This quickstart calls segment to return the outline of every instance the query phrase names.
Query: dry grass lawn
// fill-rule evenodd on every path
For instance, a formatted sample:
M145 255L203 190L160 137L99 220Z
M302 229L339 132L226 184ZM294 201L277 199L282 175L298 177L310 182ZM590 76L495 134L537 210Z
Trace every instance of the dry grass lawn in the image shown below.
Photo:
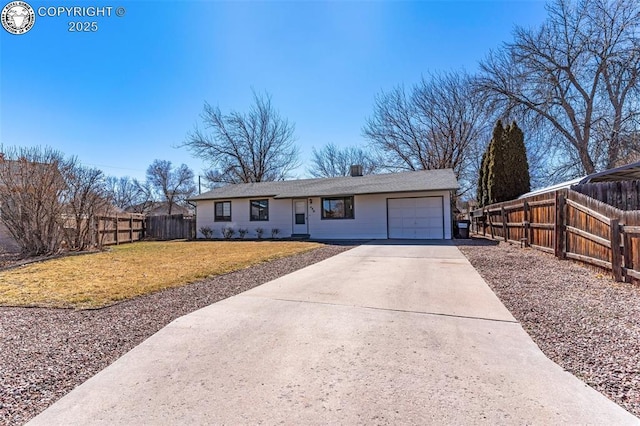
M259 263L311 250L320 246L316 243L264 241L256 242L196 242L174 241L170 242L145 242L116 246L105 252L54 259L27 265L14 269L0 272L0 306L27 306L73 308L89 308L104 307L119 301L173 287L181 286L204 278L236 271Z

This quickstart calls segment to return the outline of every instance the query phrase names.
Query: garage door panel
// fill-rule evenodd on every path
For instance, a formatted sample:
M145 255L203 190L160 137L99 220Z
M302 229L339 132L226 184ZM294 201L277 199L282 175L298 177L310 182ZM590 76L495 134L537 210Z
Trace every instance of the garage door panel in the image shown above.
M417 208L415 211L415 217L422 218L427 218L433 214L430 209L424 208Z
M416 198L415 200L415 204L417 207L438 208L441 206L441 198L439 197L424 197L422 198Z
M426 239L439 239L443 238L442 228L430 228L427 232Z
M389 204L390 208L402 209L413 208L416 206L415 200L413 199L407 199L402 198L398 199L389 199Z
M439 239L444 237L443 212L443 201L442 197L419 197L413 198L388 199L388 212L389 238L418 239Z
M427 228L433 226L430 219L428 218L416 218L414 224L416 229L417 228Z
M402 222L402 226L403 228L407 228L409 229L414 227L416 223L416 219L412 217L410 218L403 218Z
M427 224L428 227L437 228L441 230L442 230L443 225L442 220L442 218L433 218L433 217L426 220Z

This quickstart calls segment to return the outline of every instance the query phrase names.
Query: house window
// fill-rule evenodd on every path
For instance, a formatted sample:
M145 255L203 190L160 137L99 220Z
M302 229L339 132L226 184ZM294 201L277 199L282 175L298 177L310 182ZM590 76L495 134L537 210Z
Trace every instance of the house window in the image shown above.
M262 200L250 200L250 221L269 221L269 202L266 198Z
M227 222L231 221L231 201L224 201L222 202L215 202L215 211L214 220L217 221L227 221Z
M322 219L354 219L354 197L350 196L351 197L342 197L322 198Z

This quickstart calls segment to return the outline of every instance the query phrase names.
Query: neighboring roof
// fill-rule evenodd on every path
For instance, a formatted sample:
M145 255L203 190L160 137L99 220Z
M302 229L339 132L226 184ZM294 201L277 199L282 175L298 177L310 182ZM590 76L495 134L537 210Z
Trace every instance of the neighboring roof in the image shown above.
M35 177L40 184L44 178L50 177L53 182L61 187L66 187L65 180L56 164L35 162L23 160L9 160L5 158L3 153L0 151L0 175L4 175L4 183L14 187L21 187L23 182L34 182Z
M570 188L574 185L579 184L584 177L579 177L574 179L564 182L542 188L526 193L518 197L520 199L535 196L562 189Z
M130 213L138 213L150 215L168 215L169 203L164 201L162 202L153 202L146 202L127 207L124 211ZM172 208L172 214L181 214L188 215L193 214L193 210L189 207L178 204L174 202Z
M400 192L412 192L438 190L453 190L459 187L452 169L431 170L350 177L341 177L253 183L229 185L211 190L190 199L192 201L220 199L258 197L289 198L321 196L355 195Z
M571 187L575 185L591 183L619 181L636 180L640 180L640 162L635 162L622 166L606 170L581 177L526 193L518 198L524 198Z
M640 162L635 162L626 165L596 173L591 174L585 177L579 182L580 184L601 182L635 180L640 180Z

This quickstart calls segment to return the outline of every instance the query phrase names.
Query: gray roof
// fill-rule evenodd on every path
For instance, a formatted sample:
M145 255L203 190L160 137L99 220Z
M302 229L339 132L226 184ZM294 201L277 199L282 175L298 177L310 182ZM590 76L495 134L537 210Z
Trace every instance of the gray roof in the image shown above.
M640 162L635 162L629 164L595 173L585 176L579 183L581 184L590 183L633 180L640 180Z
M216 188L190 199L191 201L258 197L289 198L324 196L356 195L398 192L412 192L438 190L453 190L459 187L453 171L449 169L419 171L361 176L294 180L286 181L237 184Z
M561 189L570 188L576 185L591 183L624 181L631 180L640 180L640 162L635 162L629 164L595 173L556 184L529 192L518 197L519 199L543 194Z

